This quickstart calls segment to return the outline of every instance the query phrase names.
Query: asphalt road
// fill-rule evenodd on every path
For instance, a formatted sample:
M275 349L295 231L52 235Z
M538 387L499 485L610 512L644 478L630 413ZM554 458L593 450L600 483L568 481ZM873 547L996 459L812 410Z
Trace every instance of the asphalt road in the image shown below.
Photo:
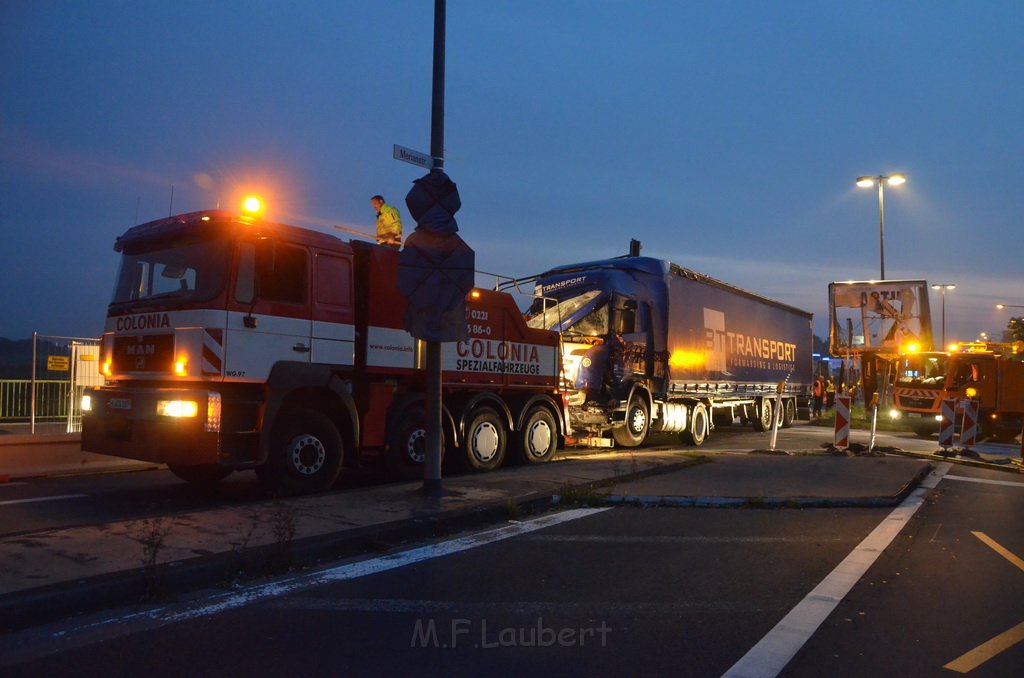
M0 536L23 534L43 530L169 515L216 507L252 503L266 499L253 472L238 472L229 477L213 490L189 485L166 470L31 479L27 481L0 484ZM769 446L768 434L754 432L746 427L719 428L701 448L686 448L709 452L765 448ZM799 424L793 428L780 431L777 449L816 449L832 440L831 429ZM344 471L337 490L388 482L387 476L378 470L368 468ZM930 452L937 448L936 443L907 435L898 436L879 434L878 444ZM676 448L679 442L667 436L652 439L651 447ZM854 432L853 440L867 442L867 432ZM559 454L587 454L586 450L570 449Z
M724 675L749 653L767 663L762 645L777 631L776 624L806 606L827 605L830 612L782 672L788 676L942 675L1017 676L1024 661L1024 538L1018 517L1024 509L1024 484L1017 475L943 464L944 478L912 506L895 509L590 509L546 515L543 520L564 521L534 530L531 522L383 556L363 558L249 589L217 593L149 610L76 620L15 639L28 661L2 667L5 676L74 675L456 675ZM848 564L871 555L840 601L810 592L849 573ZM909 519L896 525L891 541L874 548L877 533L893 523L896 511L906 511ZM798 619L786 633L797 636Z
M1024 665L1024 529L1020 526L1024 512L1024 478L1018 475L954 465L914 518L788 667L785 675L863 676L872 673L890 675L937 676L967 673L971 676L1020 676Z

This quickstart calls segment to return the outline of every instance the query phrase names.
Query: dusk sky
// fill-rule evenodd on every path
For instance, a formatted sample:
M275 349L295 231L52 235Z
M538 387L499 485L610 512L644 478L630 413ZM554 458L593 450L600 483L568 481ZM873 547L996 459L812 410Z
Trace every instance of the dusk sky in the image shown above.
M888 2L756 2L448 0L446 168L461 192L460 233L477 254L478 270L522 277L561 264L626 254L631 237L643 242L643 251L813 312L818 336L826 336L828 282L876 279L879 274L878 191L854 187L857 176L903 172L909 182L886 191L886 276L958 285L946 298L946 338L970 339L1003 329L1013 309L996 311L996 302L1024 305L1022 226L1024 208L1024 4L1019 0ZM240 193L253 189L267 196L269 218L337 233L332 223L372 231L371 196L379 192L401 209L408 233L414 227L403 199L422 169L392 159L393 144L429 151L433 0L377 0L312 2L4 0L0 4L0 292L3 306L0 337L99 336L117 265L114 238L136 223L205 208L233 208ZM940 299L932 293L935 332L939 334Z

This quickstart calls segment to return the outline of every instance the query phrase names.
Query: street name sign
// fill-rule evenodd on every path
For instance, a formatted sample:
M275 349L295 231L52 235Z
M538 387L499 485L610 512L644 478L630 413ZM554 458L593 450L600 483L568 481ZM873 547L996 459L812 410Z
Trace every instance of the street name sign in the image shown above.
M433 159L429 154L421 152L395 144L393 147L393 158L399 160L422 167L429 170L433 168Z

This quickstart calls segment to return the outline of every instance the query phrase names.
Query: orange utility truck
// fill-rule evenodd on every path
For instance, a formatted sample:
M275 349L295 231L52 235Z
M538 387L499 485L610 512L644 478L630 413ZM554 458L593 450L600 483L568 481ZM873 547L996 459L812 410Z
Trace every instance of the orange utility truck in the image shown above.
M973 342L956 345L950 353L931 353L911 354L901 357L894 391L896 408L900 413L917 415L922 418L922 434L937 430L937 424L931 427L926 425L940 415L942 399L975 400L979 402L979 422L982 437L997 440L1011 440L1020 433L1024 416L1024 342L1018 341L1013 343Z

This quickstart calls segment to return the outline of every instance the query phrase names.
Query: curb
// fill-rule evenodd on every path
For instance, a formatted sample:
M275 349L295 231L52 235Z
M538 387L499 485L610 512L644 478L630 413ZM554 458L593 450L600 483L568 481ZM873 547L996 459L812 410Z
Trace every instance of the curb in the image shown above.
M1008 463L997 463L984 460L960 456L959 454L948 456L941 454L937 451L932 453L925 453L908 451L896 448L889 452L893 454L927 460L933 462L946 462L978 468L1003 471L1020 474L1024 473L1024 467L1018 459L1008 458Z
M929 464L920 471L894 495L888 496L840 498L836 497L721 497L711 496L647 496L629 495L604 497L604 503L612 505L633 505L647 507L714 508L763 508L770 509L793 508L867 508L894 507L902 503L933 470L933 466Z

